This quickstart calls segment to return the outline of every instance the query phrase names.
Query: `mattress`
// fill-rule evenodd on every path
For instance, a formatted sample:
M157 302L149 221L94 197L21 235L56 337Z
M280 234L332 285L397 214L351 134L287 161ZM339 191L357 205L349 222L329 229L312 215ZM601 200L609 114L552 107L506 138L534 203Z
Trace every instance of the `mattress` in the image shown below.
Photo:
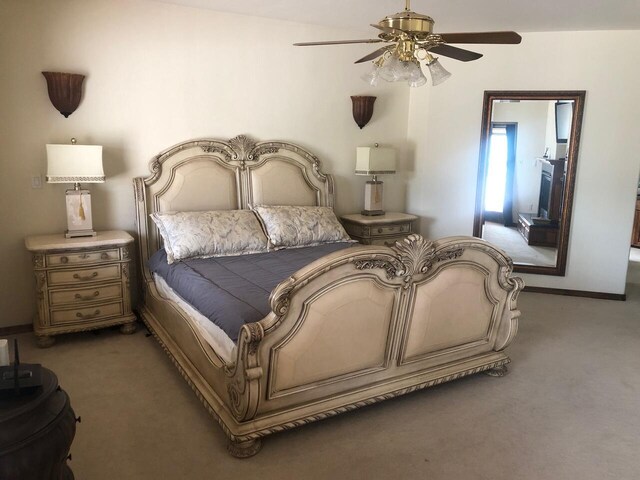
M233 363L236 356L236 345L225 332L195 309L168 286L162 277L154 273L153 276L156 287L161 297L172 301L179 305L183 311L191 325L199 332L202 337L214 350L218 356L228 363Z
M259 321L270 313L269 297L273 289L281 282L306 265L330 253L352 246L352 243L331 243L317 246L282 250L257 254L199 259L189 259L171 264L167 263L166 252L162 248L149 259L149 268L155 274L161 277L176 294L223 331L233 342L237 341L239 331L243 324Z

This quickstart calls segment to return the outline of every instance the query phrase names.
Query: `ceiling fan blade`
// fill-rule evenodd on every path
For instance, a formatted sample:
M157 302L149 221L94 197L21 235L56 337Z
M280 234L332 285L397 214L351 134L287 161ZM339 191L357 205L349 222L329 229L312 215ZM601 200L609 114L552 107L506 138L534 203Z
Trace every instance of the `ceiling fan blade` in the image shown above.
M372 60L382 55L388 50L394 46L384 46L365 56L354 62L355 64L365 62L369 60Z
M362 40L347 40L331 41L309 42L294 43L293 46L309 46L328 45L351 44L374 43L379 43L384 40L378 39L364 39Z
M455 33L441 33L439 34L446 43L488 44L519 44L521 41L521 36L515 32L511 31L501 31L497 32L477 32Z
M429 52L435 53L441 55L465 62L476 60L482 57L483 55L478 53L445 44L443 44L436 47L429 49Z

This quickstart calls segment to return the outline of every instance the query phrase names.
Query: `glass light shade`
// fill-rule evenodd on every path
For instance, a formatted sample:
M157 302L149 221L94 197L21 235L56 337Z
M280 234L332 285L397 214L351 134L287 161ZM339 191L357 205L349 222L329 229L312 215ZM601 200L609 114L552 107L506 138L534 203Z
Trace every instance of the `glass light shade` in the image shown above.
M431 77L433 86L436 86L448 79L452 75L440 64L438 59L437 59L427 64Z
M49 183L101 183L105 181L102 160L102 146L64 144L60 145L52 144L46 144L47 158L47 170L46 181Z
M357 147L356 164L355 173L358 175L369 175L392 174L396 172L396 153L394 149L382 147Z
M380 75L380 69L377 65L373 64L371 69L360 77L367 83L372 86L377 86Z
M399 61L396 56L392 56L385 60L383 66L379 69L379 74L382 79L389 82L393 82L398 81L398 72L397 72Z
M408 80L414 71L416 66L413 62L398 62L396 67L396 71L397 79L403 81Z
M427 84L427 79L424 75L419 65L417 65L417 68L413 71L408 80L409 87L418 87Z

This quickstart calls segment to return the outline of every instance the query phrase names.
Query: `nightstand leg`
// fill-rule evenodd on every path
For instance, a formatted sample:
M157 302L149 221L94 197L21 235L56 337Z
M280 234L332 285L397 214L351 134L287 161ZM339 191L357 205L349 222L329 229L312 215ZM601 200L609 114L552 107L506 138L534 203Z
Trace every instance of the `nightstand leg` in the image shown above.
M136 323L134 322L129 322L131 323L126 323L121 326L119 331L123 334L131 334L135 332L136 330Z
M51 336L48 336L45 335L41 336L37 336L37 346L40 348L47 348L52 346L55 342L55 338Z

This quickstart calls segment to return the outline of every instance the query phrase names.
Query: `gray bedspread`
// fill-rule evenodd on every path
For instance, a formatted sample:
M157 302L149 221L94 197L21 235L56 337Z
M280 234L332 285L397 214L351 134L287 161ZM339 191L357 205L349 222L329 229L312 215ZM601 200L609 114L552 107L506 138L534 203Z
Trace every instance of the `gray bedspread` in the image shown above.
M149 267L151 271L161 276L175 292L218 326L235 342L242 324L261 320L271 311L268 303L269 295L276 285L304 266L328 254L351 246L351 243L334 243L310 247L282 250L266 253L204 259L189 259L168 265L165 249L158 250L149 260Z

